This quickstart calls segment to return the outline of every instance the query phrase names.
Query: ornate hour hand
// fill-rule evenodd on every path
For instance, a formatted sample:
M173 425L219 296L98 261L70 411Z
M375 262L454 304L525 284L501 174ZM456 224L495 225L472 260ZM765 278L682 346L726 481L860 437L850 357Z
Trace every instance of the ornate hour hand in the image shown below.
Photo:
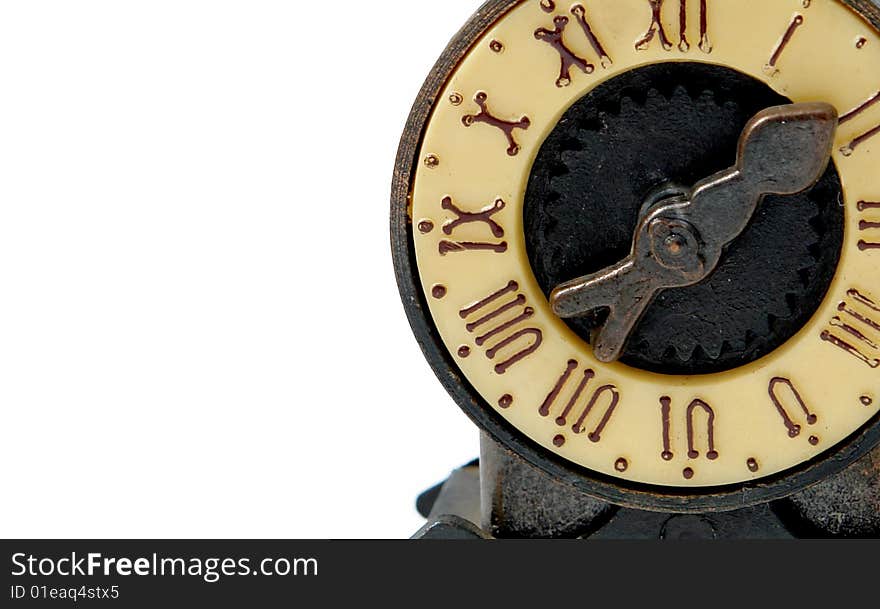
M724 248L745 230L763 197L768 194L790 195L809 189L820 179L829 162L839 116L834 107L825 103L804 103L768 108L750 120L740 138L737 161L733 167L700 181L691 189L669 186L646 200L636 231L630 256L612 267L558 286L551 295L551 304L556 314L564 318L580 317L602 308L610 309L607 321L597 331L593 341L595 355L600 361L609 362L619 359L632 332L652 301L662 290L693 285L710 276L718 266Z

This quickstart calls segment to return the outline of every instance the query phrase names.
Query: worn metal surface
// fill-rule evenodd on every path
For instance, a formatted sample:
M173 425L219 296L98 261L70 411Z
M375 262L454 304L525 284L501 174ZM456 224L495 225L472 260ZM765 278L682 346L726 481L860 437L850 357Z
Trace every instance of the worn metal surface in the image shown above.
M480 468L477 460L454 471L446 481L424 492L417 500L417 510L429 521L412 539L476 539L489 538L488 534L478 526L481 517L480 496Z
M829 454L784 474L767 478L758 484L708 489L699 492L674 490L627 483L590 472L554 455L531 441L488 406L465 378L444 345L430 316L418 276L413 248L412 220L409 215L410 193L417 163L417 154L430 113L440 92L456 67L475 43L505 13L519 4L523 0L490 0L483 5L451 42L432 70L415 103L402 137L394 170L391 198L391 241L394 266L403 304L414 334L428 361L443 385L466 414L493 439L563 484L575 486L580 492L614 504L657 511L688 513L732 510L785 497L838 472L866 453L880 442L880 417L876 418ZM870 0L843 0L874 27L880 30L880 8Z
M417 540L459 540L466 541L490 539L490 537L475 524L457 516L442 516L430 521L411 538Z
M473 523L480 523L481 514L480 495L480 464L473 464L454 471L450 477L442 487L441 491L431 507L428 519L435 518L444 515L454 515Z
M827 103L806 103L768 108L757 115L746 125L740 140L736 166L700 181L693 189L668 188L647 200L635 233L630 256L610 268L557 286L550 298L554 312L562 318L586 316L601 308L611 309L607 319L597 332L593 345L597 360L610 363L619 359L633 330L657 294L663 290L694 285L712 274L720 262L724 248L745 230L763 197L768 194L794 194L808 189L819 180L829 164L838 117L836 109Z
M880 538L880 448L876 449L839 474L787 499L732 511L697 514L671 514L616 507L593 498L555 480L483 435L481 442L481 460L455 471L446 482L419 499L420 508L428 513L428 524L414 537L421 539L518 539L524 538L614 540L658 539L663 540L698 540L825 538ZM478 515L481 503L482 517Z
M486 436L482 434L480 464L482 500L482 527L495 538L574 538L588 536L611 518L617 510L614 506L579 492L571 486L559 483Z
M880 448L877 448L844 471L821 482L810 488L774 505L774 509L800 537L819 538L880 538Z
M699 515L695 514L680 514L672 515L625 509L620 511L610 522L588 539L594 540L654 540L675 541L698 540L754 540L791 539L795 537L785 527L778 517L765 505L729 512Z

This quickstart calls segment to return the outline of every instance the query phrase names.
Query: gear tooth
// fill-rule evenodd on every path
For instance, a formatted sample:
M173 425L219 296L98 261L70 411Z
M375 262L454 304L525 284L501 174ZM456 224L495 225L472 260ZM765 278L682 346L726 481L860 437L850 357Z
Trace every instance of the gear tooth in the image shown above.
M691 352L689 358L685 361L703 361L708 357L712 357L712 354L707 352L701 345L696 345ZM716 356L712 359L717 359L717 354Z
M678 355L677 349L673 346L670 346L665 349L663 356L663 359L667 361L681 361Z
M728 105L719 101L716 92L711 89L703 88L695 97L696 101L704 100L710 102L718 108L725 109ZM733 103L732 106L735 110L739 107L738 104Z
M654 80L652 86L631 86L620 89L619 95L591 104L589 110L575 117L563 119L564 136L559 141L558 155L545 165L544 175L550 196L545 198L544 219L539 221L540 231L547 236L548 255L543 258L544 274L551 277L568 255L564 245L550 245L567 234L560 226L560 219L571 213L571 207L583 204L569 193L579 171L600 172L609 169L612 163L607 154L589 156L590 152L607 145L616 137L618 124L646 111L668 113L670 107L681 108L683 117L706 115L717 121L741 122L745 114L745 106L723 87L716 89L702 81L695 81L689 86L670 81ZM823 261L827 248L834 247L835 219L829 215L828 205L835 195L833 182L824 181L806 195L815 207L815 215L809 219L809 229L805 232L803 249L809 256L799 253L800 246L791 248L802 268L784 277L779 288L782 294L774 293L766 304L766 313L756 317L748 311L754 308L748 294L728 296L731 314L746 320L739 327L753 326L739 335L720 336L713 330L712 319L692 320L701 326L692 331L676 335L666 332L654 333L651 340L636 335L626 351L639 354L639 359L666 367L689 370L717 366L716 361L759 355L775 342L773 338L778 331L787 331L795 320L800 318L804 307L801 299L822 277L817 265ZM674 323L692 323L677 319Z
M721 348L719 353L719 357L733 352L734 350L733 346L730 341L724 340L722 343Z
M736 102L728 100L723 103L721 107L726 111L732 114L734 114L738 111L740 106Z
M629 95L621 97L619 110L618 116L627 114L633 111L633 109L639 106L639 105L633 97Z
M703 101L711 101L715 106L722 107L716 100L716 96L713 90L701 87L696 89L689 89L688 93L694 101L698 102Z
M639 107L644 107L646 103L648 94L648 90L644 89L630 87L622 90L618 97L618 102L621 102L626 99L631 102L628 106L628 108ZM623 114L623 109L621 103L618 114Z
M701 347L689 334L686 338L676 345L677 354L680 362L685 363L693 360L693 355L696 349Z
M711 359L716 360L720 358L722 354L725 340L720 342L714 342L705 349L707 354Z
M701 96L698 94L693 96L684 85L678 84L680 85L675 86L668 99L673 102L683 102L698 101Z
M659 90L655 88L651 88L646 92L646 96L644 106L651 108L663 106L674 99L674 94L672 97L665 95Z
M560 152L560 163L558 163L560 170L556 171L552 174L553 178L561 177L570 173L571 169L572 161L576 159L579 155L579 151L573 150L565 150ZM564 171L560 169L564 167Z
M555 181L557 177L558 178L566 175L570 173L570 169L568 165L564 162L564 158L561 158L559 162L556 162L550 165L548 173L551 181Z
M656 95L658 94L663 97L667 97L657 87L648 87L646 88L634 88L629 91L629 95L635 99L639 104L643 106L647 103L649 96L652 92Z
M747 342L746 349L751 351L758 350L764 342L762 336L755 332L748 332L746 336L751 335Z

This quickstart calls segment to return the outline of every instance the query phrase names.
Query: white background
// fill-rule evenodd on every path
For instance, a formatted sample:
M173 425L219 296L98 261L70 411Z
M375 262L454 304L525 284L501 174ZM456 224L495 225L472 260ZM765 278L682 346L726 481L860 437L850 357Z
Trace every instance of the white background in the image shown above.
M0 519L0 537L407 538L423 524L413 508L417 494L478 454L478 433L436 381L410 333L394 280L388 232L390 182L398 140L419 87L449 39L479 5L478 0L273 1L269 0L0 0Z

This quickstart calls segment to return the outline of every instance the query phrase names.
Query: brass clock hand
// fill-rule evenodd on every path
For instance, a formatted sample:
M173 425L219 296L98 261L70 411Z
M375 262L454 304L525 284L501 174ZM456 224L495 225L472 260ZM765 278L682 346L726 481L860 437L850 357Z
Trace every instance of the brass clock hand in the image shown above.
M746 126L740 139L736 165L697 183L692 189L647 202L635 233L631 256L620 263L597 273L562 284L552 292L550 300L555 313L564 318L581 317L599 308L610 308L609 318L594 336L594 352L599 361L610 362L619 359L633 330L656 295L665 289L694 285L711 275L717 267L724 248L745 230L763 197L768 194L794 194L812 187L822 176L830 159L838 118L837 110L827 103L804 103L769 108L756 115Z

